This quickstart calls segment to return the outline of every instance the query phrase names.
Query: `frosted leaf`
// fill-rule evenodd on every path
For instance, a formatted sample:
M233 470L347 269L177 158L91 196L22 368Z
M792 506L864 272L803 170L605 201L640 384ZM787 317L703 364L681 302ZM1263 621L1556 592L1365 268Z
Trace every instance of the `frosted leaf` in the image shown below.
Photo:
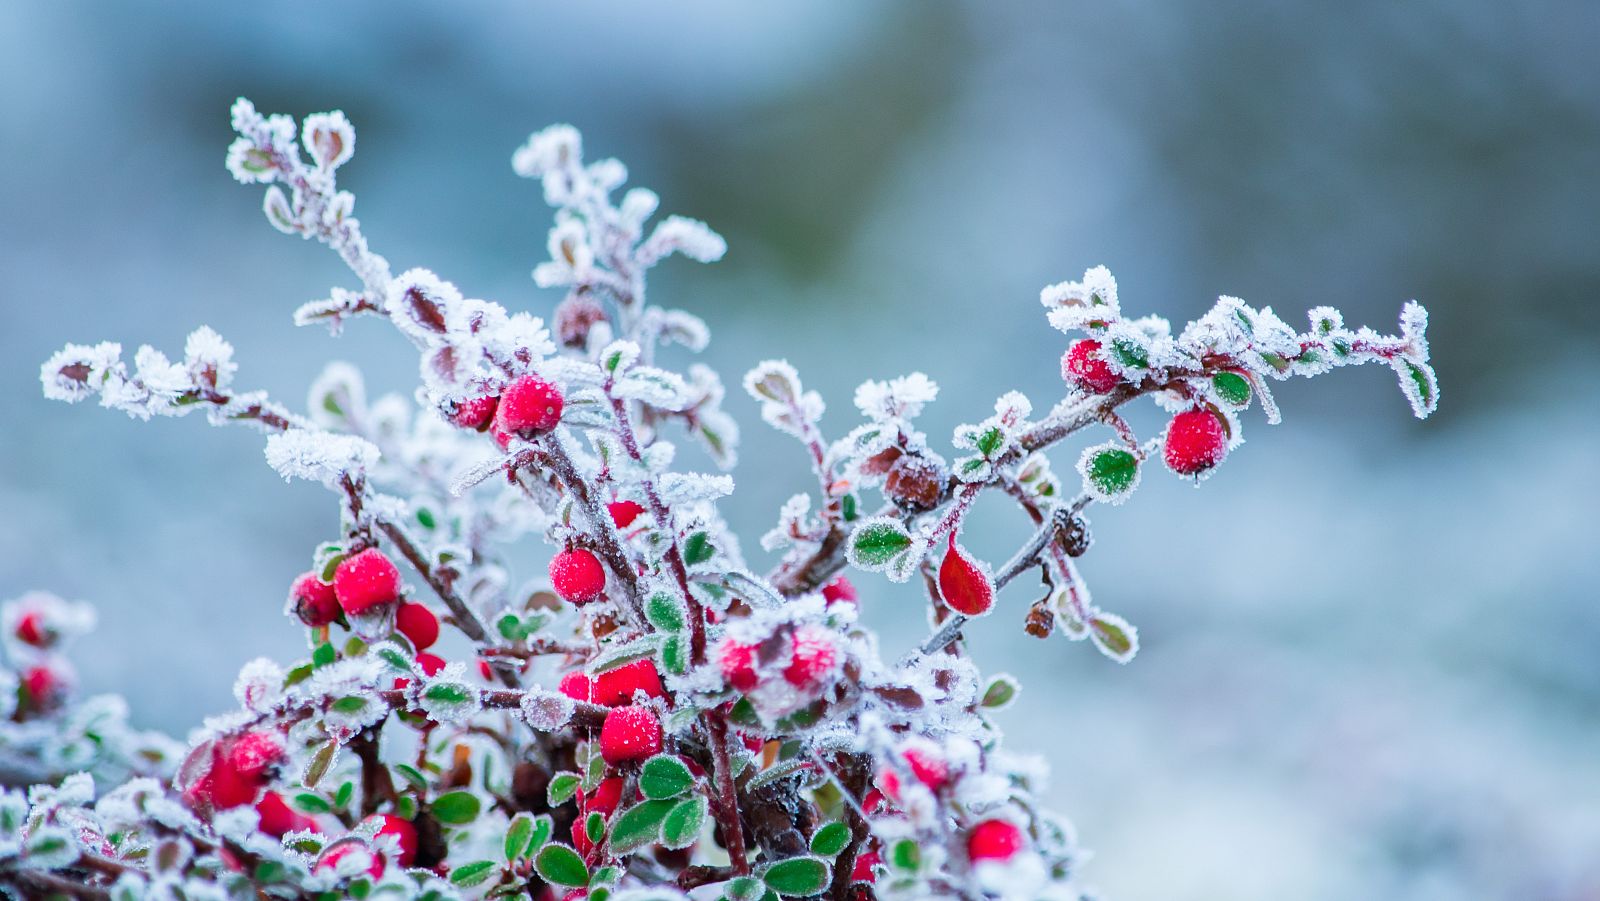
M1437 409L1439 390L1436 376L1432 367L1426 363L1417 361L1401 356L1394 359L1390 364L1397 374L1401 390L1409 403L1415 416L1420 419L1424 419Z
M624 195L619 206L619 213L624 223L631 229L637 232L648 218L654 214L659 205L659 198L655 192L645 188L633 188Z
M306 151L319 168L329 170L337 168L350 159L353 154L355 142L355 131L342 112L336 111L305 116L302 128L302 141Z
M228 170L238 182L243 184L268 183L274 180L277 175L275 160L269 151L259 147L250 138L240 137L233 141L228 148L225 164Z
M677 411L687 407L691 399L689 388L682 378L674 373L648 366L637 366L616 381L612 392L615 396L639 401L662 410Z
M71 833L60 826L46 825L34 829L25 842L23 852L23 864L29 868L49 870L64 867L78 859L79 852Z
M1041 291L1040 301L1047 310L1050 324L1063 332L1100 328L1120 318L1116 280L1103 265L1085 271L1082 281L1076 282L1068 281L1049 286Z
M599 364L602 371L614 375L624 373L630 369L638 359L640 354L640 348L636 342L622 340L612 342L602 349L598 357Z
M587 242L587 236L583 223L569 218L560 221L550 230L548 241L548 248L551 259L538 265L533 272L534 281L541 287L562 287L584 282L591 278L593 267L593 251Z
M895 419L913 419L921 413L925 405L937 399L938 385L921 372L913 373L887 381L866 381L856 389L854 400L855 404L862 414L876 421L885 421Z
M810 516L811 498L809 494L794 494L784 503L779 512L778 524L761 538L761 548L770 552L808 538L816 528L815 518Z
M354 436L309 429L292 429L269 436L265 450L266 461L287 481L296 478L319 482L332 488L344 473L366 471L379 460L379 449L367 440Z
M184 365L172 362L161 352L147 345L139 347L134 359L137 380L142 383L151 398L170 402L192 387L188 371Z
M579 164L582 156L582 142L580 132L571 125L555 124L532 134L526 143L515 152L512 163L514 171L520 176L527 178L541 178L550 172Z
M709 329L701 318L683 310L669 310L661 312L660 339L664 342L673 341L693 352L703 351L708 345L710 337Z
M233 361L234 348L216 332L207 326L200 326L188 336L185 343L185 363L192 383L216 389L226 389L238 367Z
M50 399L74 403L93 395L108 378L121 369L121 345L113 342L103 342L93 346L69 344L46 360L41 367L40 377L45 396Z
M555 732L564 728L570 720L575 709L575 700L560 693L540 690L529 690L522 699L519 706L523 720L536 731Z
M436 675L423 683L417 693L417 705L432 719L441 723L463 723L478 712L480 705L477 689L464 679L465 665L458 663L448 665Z
M342 329L344 319L364 310L373 310L377 307L369 303L364 295L341 288L333 288L329 298L305 303L295 310L293 317L294 325L301 326L316 324L325 324L331 334L337 335Z
M415 268L402 273L391 282L383 305L393 322L405 333L420 342L430 343L443 339L450 331L450 316L453 308L461 303L462 297L456 288L425 269Z
M731 476L691 473L664 473L659 480L658 489L663 501L669 509L681 505L707 502L731 495L734 490L734 481Z
M585 173L598 191L603 194L608 194L626 182L628 177L628 171L625 165L621 161L614 158L606 158L591 163L585 168Z
M312 421L322 428L338 428L360 419L366 411L364 380L360 371L352 364L340 360L329 363L313 382L308 393L307 405Z
M1120 664L1127 664L1138 652L1138 630L1121 617L1101 611L1094 611L1087 622L1089 637L1094 645L1105 655Z
M851 565L869 571L886 571L910 555L916 541L897 518L884 516L867 519L857 526L850 537L848 547L848 558Z
M715 262L723 257L727 249L726 241L703 222L685 217L673 215L662 221L636 252L636 258L641 266L648 267L674 252L703 263Z
M263 213L274 228L285 234L297 234L300 230L300 225L289 200L280 187L272 185L263 194Z
M1138 486L1142 472L1136 453L1113 441L1085 448L1077 464L1077 470L1082 478L1084 492L1097 501L1114 505L1122 504Z
M284 676L281 667L269 658L259 657L248 662L241 669L233 688L234 696L244 708L260 713L269 712L283 697L282 685Z

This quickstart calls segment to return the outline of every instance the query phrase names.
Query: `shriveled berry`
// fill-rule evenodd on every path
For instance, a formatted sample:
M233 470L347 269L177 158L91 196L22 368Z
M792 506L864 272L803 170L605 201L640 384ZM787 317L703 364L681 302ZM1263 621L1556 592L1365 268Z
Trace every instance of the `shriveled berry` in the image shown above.
M561 393L554 385L535 375L525 375L518 378L505 388L500 397L494 420L494 427L499 431L529 439L553 429L560 423L564 402Z
M295 615L308 627L320 627L335 621L339 615L340 605L333 585L322 581L316 572L305 572L292 583L290 591L290 602Z
M449 416L450 421L459 428L481 431L486 430L493 421L499 402L498 396L485 395L456 403Z
M642 691L650 698L662 697L665 693L655 663L649 659L643 659L594 676L594 702L609 706L616 706L632 703L636 691Z
M1093 393L1106 393L1116 387L1120 380L1109 364L1098 355L1102 345L1098 340L1084 339L1074 343L1064 355L1061 362L1062 377L1068 382L1085 391Z
M663 738L661 725L655 714L647 708L636 706L614 708L608 713L601 728L600 742L603 759L611 766L645 759L661 751Z
M821 593L825 601L830 604L837 602L845 602L853 605L857 605L857 590L847 576L841 575L821 588Z
M838 652L831 632L826 628L813 624L807 624L798 628L793 635L790 661L783 671L785 681L798 688L813 689L821 685L832 673L838 663Z
M913 455L906 455L897 459L888 472L883 489L884 493L902 509L921 512L933 509L937 505L947 479L947 474L944 468L930 458Z
M608 504L607 509L615 525L619 528L628 528L645 510L643 506L632 500L622 500Z
M730 637L725 637L718 646L719 666L726 682L737 691L748 692L755 688L759 680L755 667L757 649L755 645L741 643Z
M335 571L333 586L339 604L347 614L358 615L395 600L399 593L399 572L392 562L377 548L368 548L341 561Z
M1026 841L1022 831L1015 825L1002 819L991 819L978 823L969 833L967 846L969 858L974 862L987 860L1002 861L1008 860L1025 847Z
M376 836L391 836L396 839L399 849L396 859L401 868L408 868L414 862L418 846L418 834L414 825L404 818L391 814L376 814L367 818L367 823L374 823L378 825Z
M595 688L593 680L586 674L579 670L574 670L563 675L558 684L558 691L562 694L575 700L590 702L595 701Z
M561 551L553 557L549 565L549 574L555 591L566 601L581 606L598 598L604 590L606 578L604 569L599 560L591 551L583 548L575 548Z
M435 644L440 634L440 625L437 616L425 605L417 603L402 603L396 611L395 629L406 637L416 651L421 651Z
M1168 467L1175 473L1186 476L1197 475L1210 469L1222 461L1227 452L1227 439L1222 420L1216 414L1204 409L1194 409L1178 413L1169 424L1165 438L1164 459Z
M947 552L939 570L939 587L942 598L949 607L959 613L969 616L977 616L988 612L994 604L994 590L988 574L958 546L952 532Z

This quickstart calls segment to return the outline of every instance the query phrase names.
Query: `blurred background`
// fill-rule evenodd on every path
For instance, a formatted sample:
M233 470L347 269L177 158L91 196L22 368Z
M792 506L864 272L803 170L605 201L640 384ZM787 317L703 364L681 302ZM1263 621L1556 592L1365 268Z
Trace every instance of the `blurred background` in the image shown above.
M359 130L358 155L341 173L374 246L397 267L428 266L474 295L546 314L559 297L531 284L549 219L536 186L510 173L510 152L536 127L563 120L583 128L590 156L618 155L670 211L706 219L730 240L722 264L667 263L652 283L656 300L700 313L714 326L708 358L732 384L756 360L785 355L829 401L831 436L856 422L849 395L860 380L925 369L945 390L924 421L938 442L1015 386L1046 408L1058 395L1062 336L1045 325L1037 290L1103 262L1118 276L1124 309L1188 320L1225 292L1302 322L1305 307L1326 303L1387 332L1406 298L1427 304L1443 406L1426 424L1413 420L1388 370L1358 369L1281 386L1282 427L1247 416L1248 443L1199 491L1154 472L1131 504L1093 513L1097 543L1082 565L1100 604L1140 626L1144 650L1124 669L1079 644L1022 635L1023 588L971 632L982 660L1004 661L1026 686L1005 720L1010 748L1045 755L1055 768L1050 794L1095 853L1087 874L1109 897L1124 899L1600 899L1600 554L1595 537L1600 305L1600 19L1588 3L1474 0L1158 3L462 3L110 4L18 1L0 7L0 595L37 587L98 603L102 625L76 654L86 689L127 693L140 723L182 734L204 714L231 708L230 679L246 658L300 653L300 635L279 617L286 584L335 526L336 508L316 485L282 483L262 462L260 436L190 420L144 423L39 397L38 364L63 342L109 339L178 351L191 326L207 322L236 344L241 383L298 405L324 359L359 361L373 390L410 390L416 357L390 329L362 320L339 339L290 325L294 307L354 281L325 249L281 237L262 221L259 190L235 186L223 168L230 101L242 93L271 113L344 109ZM780 501L809 482L798 447L763 427L751 401L729 396L746 430L740 493L726 508L754 561ZM921 599L872 576L860 578L869 618L905 647ZM997 560L1025 533L1014 510L984 507L970 543ZM1160 424L1147 404L1133 420L1148 433Z

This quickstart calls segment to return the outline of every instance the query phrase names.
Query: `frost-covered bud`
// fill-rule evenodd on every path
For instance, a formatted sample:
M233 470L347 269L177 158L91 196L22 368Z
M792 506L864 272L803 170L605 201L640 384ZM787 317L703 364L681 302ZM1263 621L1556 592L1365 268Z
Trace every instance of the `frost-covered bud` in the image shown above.
M613 766L646 759L661 751L663 736L660 722L655 713L648 708L637 706L613 708L607 715L603 723L600 736L600 747L605 762Z
M1168 467L1178 475L1193 476L1206 472L1221 462L1227 454L1227 440L1222 419L1207 409L1194 409L1178 413L1170 422L1165 436L1163 456Z
M460 428L483 432L489 428L494 419L499 401L498 395L485 395L454 403L447 416L450 422Z
M1083 390L1092 393L1106 393L1117 386L1120 379L1106 362L1098 356L1101 346L1100 342L1092 339L1085 339L1073 343L1062 358L1061 365L1062 375L1065 380Z
M399 572L392 562L377 548L369 548L342 560L336 569L333 586L340 605L346 613L355 616L396 600L399 593Z
M291 584L288 605L291 611L308 627L318 627L327 625L337 619L340 609L334 585L322 581L317 572L305 572Z
M553 322L556 338L563 346L580 349L587 346L589 334L595 325L606 322L608 317L602 305L588 294L573 294L564 299L554 310Z
M1026 846L1026 839L1020 828L1008 821L1000 819L990 819L981 822L972 828L968 836L967 847L969 859L976 863L980 861L1008 861Z
M437 616L425 605L417 603L402 603L396 611L395 629L409 640L415 650L422 651L433 645L438 639L440 632L440 625Z
M609 706L617 706L632 703L636 693L641 691L651 698L663 697L665 693L655 663L649 659L643 659L600 674L593 678L593 703Z
M888 472L883 489L885 494L897 505L905 510L919 512L930 510L936 507L948 478L948 472L937 460L924 456L907 454L898 458Z
M417 852L419 838L416 828L411 821L392 814L375 814L365 819L364 824L377 827L373 839L380 841L391 837L398 846L396 861L403 868L411 868Z
M794 687L807 690L814 690L823 685L834 673L839 663L839 653L831 631L821 625L807 624L797 628L792 638L790 660L782 672L784 680Z
M524 375L515 380L502 392L494 420L495 431L530 439L553 429L560 423L564 402L560 391L552 384L534 375Z
M591 551L580 547L561 551L553 557L549 565L549 575L556 593L570 603L581 606L598 598L604 590L606 580L605 571L599 560Z
M63 673L50 663L45 663L28 668L22 675L21 684L28 709L37 712L46 711L57 706L66 690L67 681Z

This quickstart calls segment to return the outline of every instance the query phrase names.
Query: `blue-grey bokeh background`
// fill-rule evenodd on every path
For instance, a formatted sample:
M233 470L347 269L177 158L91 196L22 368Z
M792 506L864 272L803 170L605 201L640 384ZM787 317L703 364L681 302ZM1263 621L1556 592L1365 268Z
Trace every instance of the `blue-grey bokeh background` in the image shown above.
M240 660L300 649L279 611L285 584L334 525L334 508L314 485L284 486L261 461L259 435L189 420L146 423L39 398L36 367L61 342L112 339L178 349L191 325L209 322L237 345L242 381L297 403L329 355L360 361L378 388L404 389L415 371L412 351L384 328L358 323L339 341L289 324L292 308L351 280L329 253L268 229L255 190L235 186L222 168L229 102L244 93L268 111L346 110L361 136L345 180L373 243L400 268L424 264L477 295L546 313L556 298L528 280L549 220L535 186L511 175L508 155L533 127L566 120L583 128L591 153L620 156L671 210L707 219L731 241L725 263L664 266L654 291L714 323L710 361L732 379L757 360L785 354L830 401L833 434L851 424L850 391L860 380L924 368L945 387L927 420L938 437L1013 386L1048 404L1064 339L1043 323L1037 289L1103 262L1119 276L1125 308L1187 319L1224 292L1292 314L1325 303L1387 330L1405 298L1427 302L1444 406L1429 423L1412 420L1387 370L1357 370L1283 387L1284 426L1248 421L1249 443L1199 491L1154 473L1131 505L1094 514L1098 543L1083 565L1101 604L1140 625L1144 652L1122 669L1083 646L1020 636L1021 593L973 631L981 652L1024 677L1022 702L1005 716L1013 748L1044 753L1056 767L1052 794L1096 851L1092 879L1118 899L1575 899L1600 897L1600 614L1595 539L1600 201L1600 19L1586 3L1476 0L1049 4L949 3L209 3L15 2L0 4L0 585L8 595L36 585L100 603L102 626L78 654L85 687L126 692L143 722L178 732L229 703L228 684ZM749 536L767 527L780 500L807 485L797 452L733 397L747 434L741 492L727 510ZM918 599L865 577L869 616L906 644ZM993 507L971 540L996 558L1023 533L1014 513Z

